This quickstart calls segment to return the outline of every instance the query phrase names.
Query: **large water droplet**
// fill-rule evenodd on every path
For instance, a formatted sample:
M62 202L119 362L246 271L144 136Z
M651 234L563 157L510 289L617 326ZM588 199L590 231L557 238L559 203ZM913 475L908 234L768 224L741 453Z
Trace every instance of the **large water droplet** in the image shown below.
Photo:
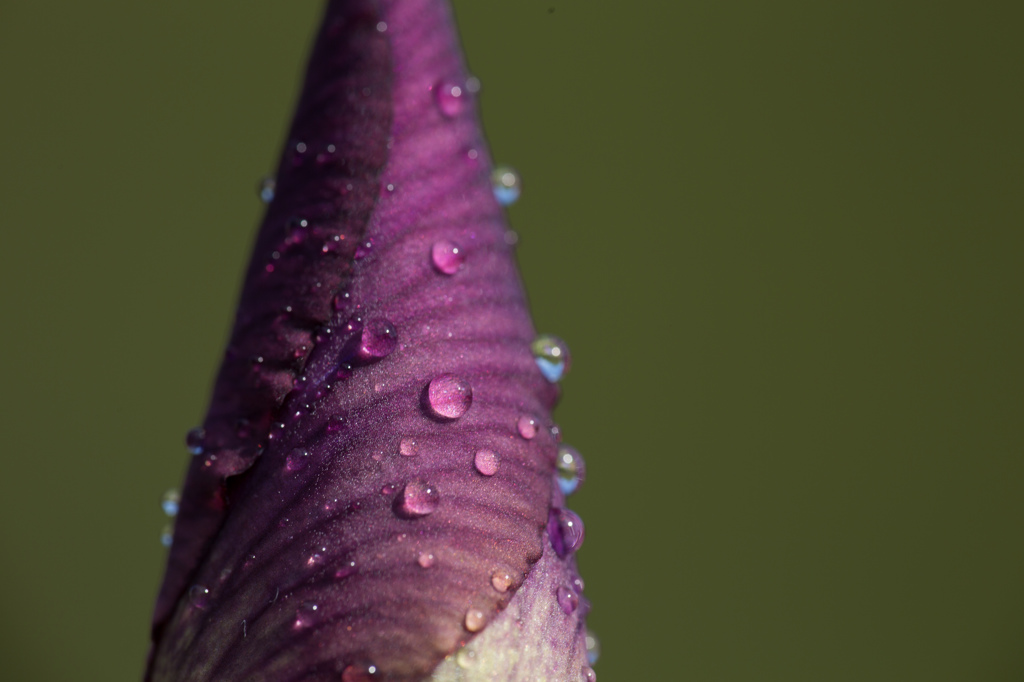
M600 644L598 639L591 630L587 629L585 636L585 644L588 662L591 666L596 664L600 655Z
M198 609L204 609L208 607L210 599L210 591L207 587L197 584L190 587L188 595L189 601L192 606Z
M203 454L205 447L205 443L206 433L204 428L200 427L195 427L188 432L186 436L186 445L189 452L193 455L199 455Z
M309 627L316 623L320 615L320 607L316 603L307 601L303 603L297 608L295 618L293 622L293 629L298 630L304 629Z
M498 592L505 593L511 586L513 582L512 575L506 571L496 571L491 578L492 587Z
M556 591L557 602L565 614L570 615L576 611L579 603L579 597L571 588L564 586L559 586Z
M180 506L180 495L178 491L174 489L170 489L165 492L162 498L161 506L165 514L170 517L174 517L178 514Z
M258 196L263 203L268 204L273 201L275 195L276 185L275 179L270 177L261 179L258 188Z
M442 80L433 87L435 101L441 113L447 118L452 118L463 112L467 107L469 95L464 84L449 80Z
M531 440L536 436L539 430L539 422L536 417L529 415L521 415L517 421L517 429L519 433L524 439Z
M302 470L308 465L310 458L310 452L302 448L295 448L286 456L285 469L287 472L292 473Z
M438 418L452 420L463 416L470 407L472 400L472 389L467 382L451 374L444 374L432 380L428 385L426 395L428 406L432 414Z
M434 242L431 249L431 259L434 266L441 274L452 275L460 270L465 260L465 255L461 248L453 242L445 240Z
M345 666L341 676L342 682L372 682L377 679L376 674L378 669L373 665L354 665Z
M439 493L435 487L421 480L415 479L406 483L400 495L396 498L395 511L400 515L407 518L415 518L427 515L435 511L439 503Z
M495 197L499 204L503 206L509 206L515 203L521 194L521 180L519 174L512 168L504 165L495 167L491 175L492 189Z
M597 680L596 672L589 666L583 666L582 671L582 678L584 682L596 682Z
M558 382L569 368L571 359L567 344L558 337L551 335L541 335L536 338L531 345L531 350L538 367L545 378L551 383Z
M576 513L568 509L562 508L552 508L549 513L549 519L547 528L549 537L553 547L560 558L564 558L576 551L582 546L585 533L582 521Z
M558 450L556 462L557 480L563 494L568 495L576 491L585 479L585 464L583 458L577 450L567 445L561 445Z
M393 325L385 318L372 318L365 321L362 329L359 348L357 352L358 357L365 362L377 360L385 357L394 351L398 343L397 333Z
M471 609L467 611L464 622L466 629L471 632L478 632L486 625L486 617L483 611L476 609Z
M489 449L483 449L476 452L474 459L474 464L477 471L481 474L487 476L492 476L497 472L500 458L498 454Z

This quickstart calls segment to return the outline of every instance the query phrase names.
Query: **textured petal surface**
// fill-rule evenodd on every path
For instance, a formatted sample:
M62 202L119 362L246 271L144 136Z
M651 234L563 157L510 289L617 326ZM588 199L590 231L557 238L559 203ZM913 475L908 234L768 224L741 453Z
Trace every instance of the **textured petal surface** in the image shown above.
M574 586L575 566L548 517L562 502L553 481L557 443L549 426L557 389L542 376L531 354L532 329L501 209L490 190L489 168L448 7L433 0L329 3L278 179L277 193L260 231L230 343L186 485L167 574L155 612L151 680L422 680L437 668L438 679L469 679L476 659L482 672L512 665L508 679L579 679L583 660L583 615L575 591L571 609L555 595ZM463 648L479 632L487 650ZM523 419L539 427L524 432Z

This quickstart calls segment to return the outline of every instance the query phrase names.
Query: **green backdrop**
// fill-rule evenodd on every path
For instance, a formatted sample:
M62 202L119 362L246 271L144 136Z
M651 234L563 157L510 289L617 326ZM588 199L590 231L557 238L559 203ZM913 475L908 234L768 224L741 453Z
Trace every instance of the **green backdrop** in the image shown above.
M589 530L580 561L594 608L589 622L601 638L600 680L1024 680L1024 362L1024 45L1020 2L597 2L459 0L456 4L471 67L483 79L482 109L494 156L522 171L524 195L510 213L537 326L568 339L575 359L556 418L590 465L588 481L573 502ZM162 567L160 494L177 483L186 464L183 434L202 417L260 207L254 184L274 167L320 2L7 2L0 4L0 298L2 302L0 524L0 678L14 681L137 680L146 653L148 616Z

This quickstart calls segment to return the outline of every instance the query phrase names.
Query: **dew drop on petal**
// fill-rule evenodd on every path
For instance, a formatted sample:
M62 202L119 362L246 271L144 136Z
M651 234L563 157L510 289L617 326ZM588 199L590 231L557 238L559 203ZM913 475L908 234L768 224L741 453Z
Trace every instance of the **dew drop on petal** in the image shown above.
M396 501L395 510L401 516L408 518L415 518L429 515L437 509L439 502L439 493L435 487L419 479L415 479L406 483Z
M496 571L491 578L492 587L497 591L503 593L507 592L511 586L513 581L511 574L506 571Z
M297 472L307 467L310 457L309 451L302 448L294 448L286 457L285 470L290 473Z
M204 428L197 427L190 430L186 436L186 445L189 452L193 455L199 455L203 454L205 447L205 443L206 433Z
M470 669L476 666L476 652L464 647L456 653L455 658L456 663L461 669Z
M376 679L377 668L373 665L349 665L343 669L341 677L342 682L372 682Z
M402 438L399 444L399 452L402 456L411 457L418 455L418 451L417 442L411 438Z
M365 321L362 330L360 344L357 354L363 361L369 361L381 359L392 353L398 344L397 333L393 325L387 320L383 318L376 318Z
M497 472L500 458L498 454L488 449L483 449L476 452L474 459L474 464L477 471L484 476L492 476Z
M539 422L533 415L521 415L517 422L517 429L519 433L524 439L531 440L537 435L539 428Z
M178 491L174 489L170 489L165 492L161 501L161 507L165 514L170 517L174 517L178 514L180 506L180 495Z
M538 367L545 378L551 383L559 382L570 367L571 358L567 344L558 337L551 335L541 335L536 338L531 345L531 351Z
M334 572L334 578L340 580L355 574L358 570L356 561L350 560L342 563Z
M445 240L441 240L434 243L431 248L431 259L433 265L441 274L452 275L460 270L465 260L465 255L462 249L456 244L450 241Z
M326 433L335 433L341 430L344 426L345 420L342 415L334 415L329 418L326 427Z
M466 109L469 95L464 85L450 80L441 80L432 88L436 104L442 115L448 118L454 118Z
M264 204L268 204L273 201L275 194L276 186L276 182L274 178L267 177L262 179L257 188L259 198Z
M358 244L354 256L354 260L360 260L368 256L371 252L375 243L372 238L367 238Z
M588 663L592 666L596 664L599 658L600 652L600 644L598 639L591 630L587 629L585 636L585 644Z
M564 586L559 586L556 591L557 602L565 614L570 615L576 611L579 603L579 597L571 588Z
M172 544L173 540L173 528L171 524L165 524L161 531L160 540L162 545L169 548Z
M481 630L486 623L486 618L484 612L478 609L471 609L467 611L464 622L466 629L471 632L477 632Z
M596 673L592 667L588 666L583 666L582 671L582 678L583 682L596 682L597 678Z
M450 374L444 374L432 380L427 389L427 400L430 410L434 416L444 419L456 419L464 415L472 403L472 390L469 384L460 378Z
M420 552L417 559L417 563L423 568L429 568L435 565L436 561L435 555L429 552Z
M558 556L563 558L577 551L583 544L585 533L582 521L576 513L568 509L562 508L552 508L549 513L549 519L547 528L550 541Z
M210 598L210 590L206 587L202 585L196 584L189 589L188 596L190 604L197 609L204 609L208 607Z
M583 458L577 450L567 445L560 445L556 460L557 481L563 494L568 495L576 491L585 479L585 464Z
M319 618L320 614L320 608L318 604L306 601L302 603L297 609L292 628L298 630L304 629L314 625Z
M495 197L499 204L503 206L509 206L515 203L521 194L521 179L517 172L509 166L496 166L491 175L492 189Z

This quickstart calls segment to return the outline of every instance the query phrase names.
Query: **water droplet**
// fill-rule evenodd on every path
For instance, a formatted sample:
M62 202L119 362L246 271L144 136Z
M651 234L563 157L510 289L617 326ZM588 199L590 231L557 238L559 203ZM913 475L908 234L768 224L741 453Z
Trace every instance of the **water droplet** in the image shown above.
M268 204L273 201L275 195L276 183L275 179L267 177L261 180L258 187L258 196L263 203Z
M465 626L468 631L473 632L478 632L486 625L486 617L483 611L476 609L469 609L465 616Z
M429 568L435 565L436 561L435 555L429 552L420 552L418 556L417 563L423 568Z
M310 457L309 451L301 448L294 448L286 457L285 470L290 473L299 471L303 469L308 465Z
M513 582L513 579L511 574L505 571L496 571L491 578L492 587L498 592L505 593L511 586Z
M517 422L517 429L519 433L524 439L531 440L536 436L539 430L539 423L537 419L531 415L521 415Z
M354 256L355 260L360 260L368 256L372 251L374 244L374 240L371 238L366 238L358 244Z
M393 325L387 320L383 318L368 319L363 325L360 344L357 354L362 361L372 361L381 359L392 353L398 344L397 333Z
M427 400L430 410L434 416L444 419L456 419L464 415L472 403L472 390L469 384L458 377L450 374L444 374L432 380L427 388Z
M585 644L588 663L592 666L596 664L599 658L600 652L600 644L598 639L591 630L587 629L585 636Z
M435 511L439 503L439 493L435 487L421 480L415 479L406 483L401 493L396 500L395 511L401 516L408 518L415 518L427 515Z
M549 432L556 443L562 443L562 435L560 427L556 424L552 424L549 428Z
M206 433L204 428L197 427L190 430L186 436L186 445L189 452L193 455L200 455L204 453Z
M547 528L549 537L553 547L560 558L564 558L579 549L583 544L585 533L582 521L576 513L568 509L562 508L552 508L549 513L549 519Z
M317 551L313 552L308 558L306 562L307 568L312 568L324 564L324 554L327 550L327 547L322 547Z
M508 166L496 166L491 174L492 188L495 197L499 204L503 206L509 206L515 203L521 194L521 179L517 172L512 168Z
M441 113L447 118L454 118L466 109L468 103L469 95L465 90L465 86L453 81L447 80L442 80L433 86L435 101Z
M582 671L582 677L584 682L596 682L597 680L596 672L589 666L583 666Z
M470 669L476 666L476 652L464 647L457 652L455 656L456 663L461 669Z
M168 548L172 545L173 539L173 526L170 524L165 524L161 531L160 541L163 546Z
M576 491L585 478L585 464L583 458L577 450L567 445L561 445L558 450L556 462L557 480L563 495L569 495Z
M557 602L565 614L570 615L576 611L579 603L579 597L571 588L564 586L559 586L556 591Z
M344 668L341 678L343 682L373 682L376 678L377 668L373 665L349 665ZM385 22L379 22L382 24Z
M404 438L400 440L399 449L399 453L404 456L410 457L415 456L418 454L417 444L415 440L411 438Z
M577 575L572 578L572 585L574 589L577 593L582 595L584 591L584 580L579 576Z
M334 578L340 580L355 574L358 570L356 561L350 560L342 563L334 572Z
M343 428L345 421L344 417L341 415L334 415L329 418L326 428L327 433L334 433L339 431Z
M483 475L488 476L492 476L497 472L500 458L498 454L488 449L483 449L476 452L474 459L474 464L477 471Z
M180 495L178 491L174 489L170 489L165 492L162 498L161 506L165 514L170 517L174 517L178 514L180 505Z
M468 93L474 94L480 91L481 87L481 83L480 79L474 76L469 76L471 77L467 78L465 88Z
M293 625L293 629L298 630L307 628L313 625L319 619L320 613L319 605L313 602L307 602L302 603L297 609Z
M434 266L441 274L452 275L460 270L465 260L465 255L461 248L453 242L445 240L440 240L433 244L431 250L431 259Z
M564 374L569 369L571 359L567 344L556 336L550 335L542 335L537 337L531 345L531 350L538 367L545 378L552 383L560 381Z
M204 609L208 607L210 599L210 590L204 586L196 584L191 587L188 594L190 604L197 609Z

